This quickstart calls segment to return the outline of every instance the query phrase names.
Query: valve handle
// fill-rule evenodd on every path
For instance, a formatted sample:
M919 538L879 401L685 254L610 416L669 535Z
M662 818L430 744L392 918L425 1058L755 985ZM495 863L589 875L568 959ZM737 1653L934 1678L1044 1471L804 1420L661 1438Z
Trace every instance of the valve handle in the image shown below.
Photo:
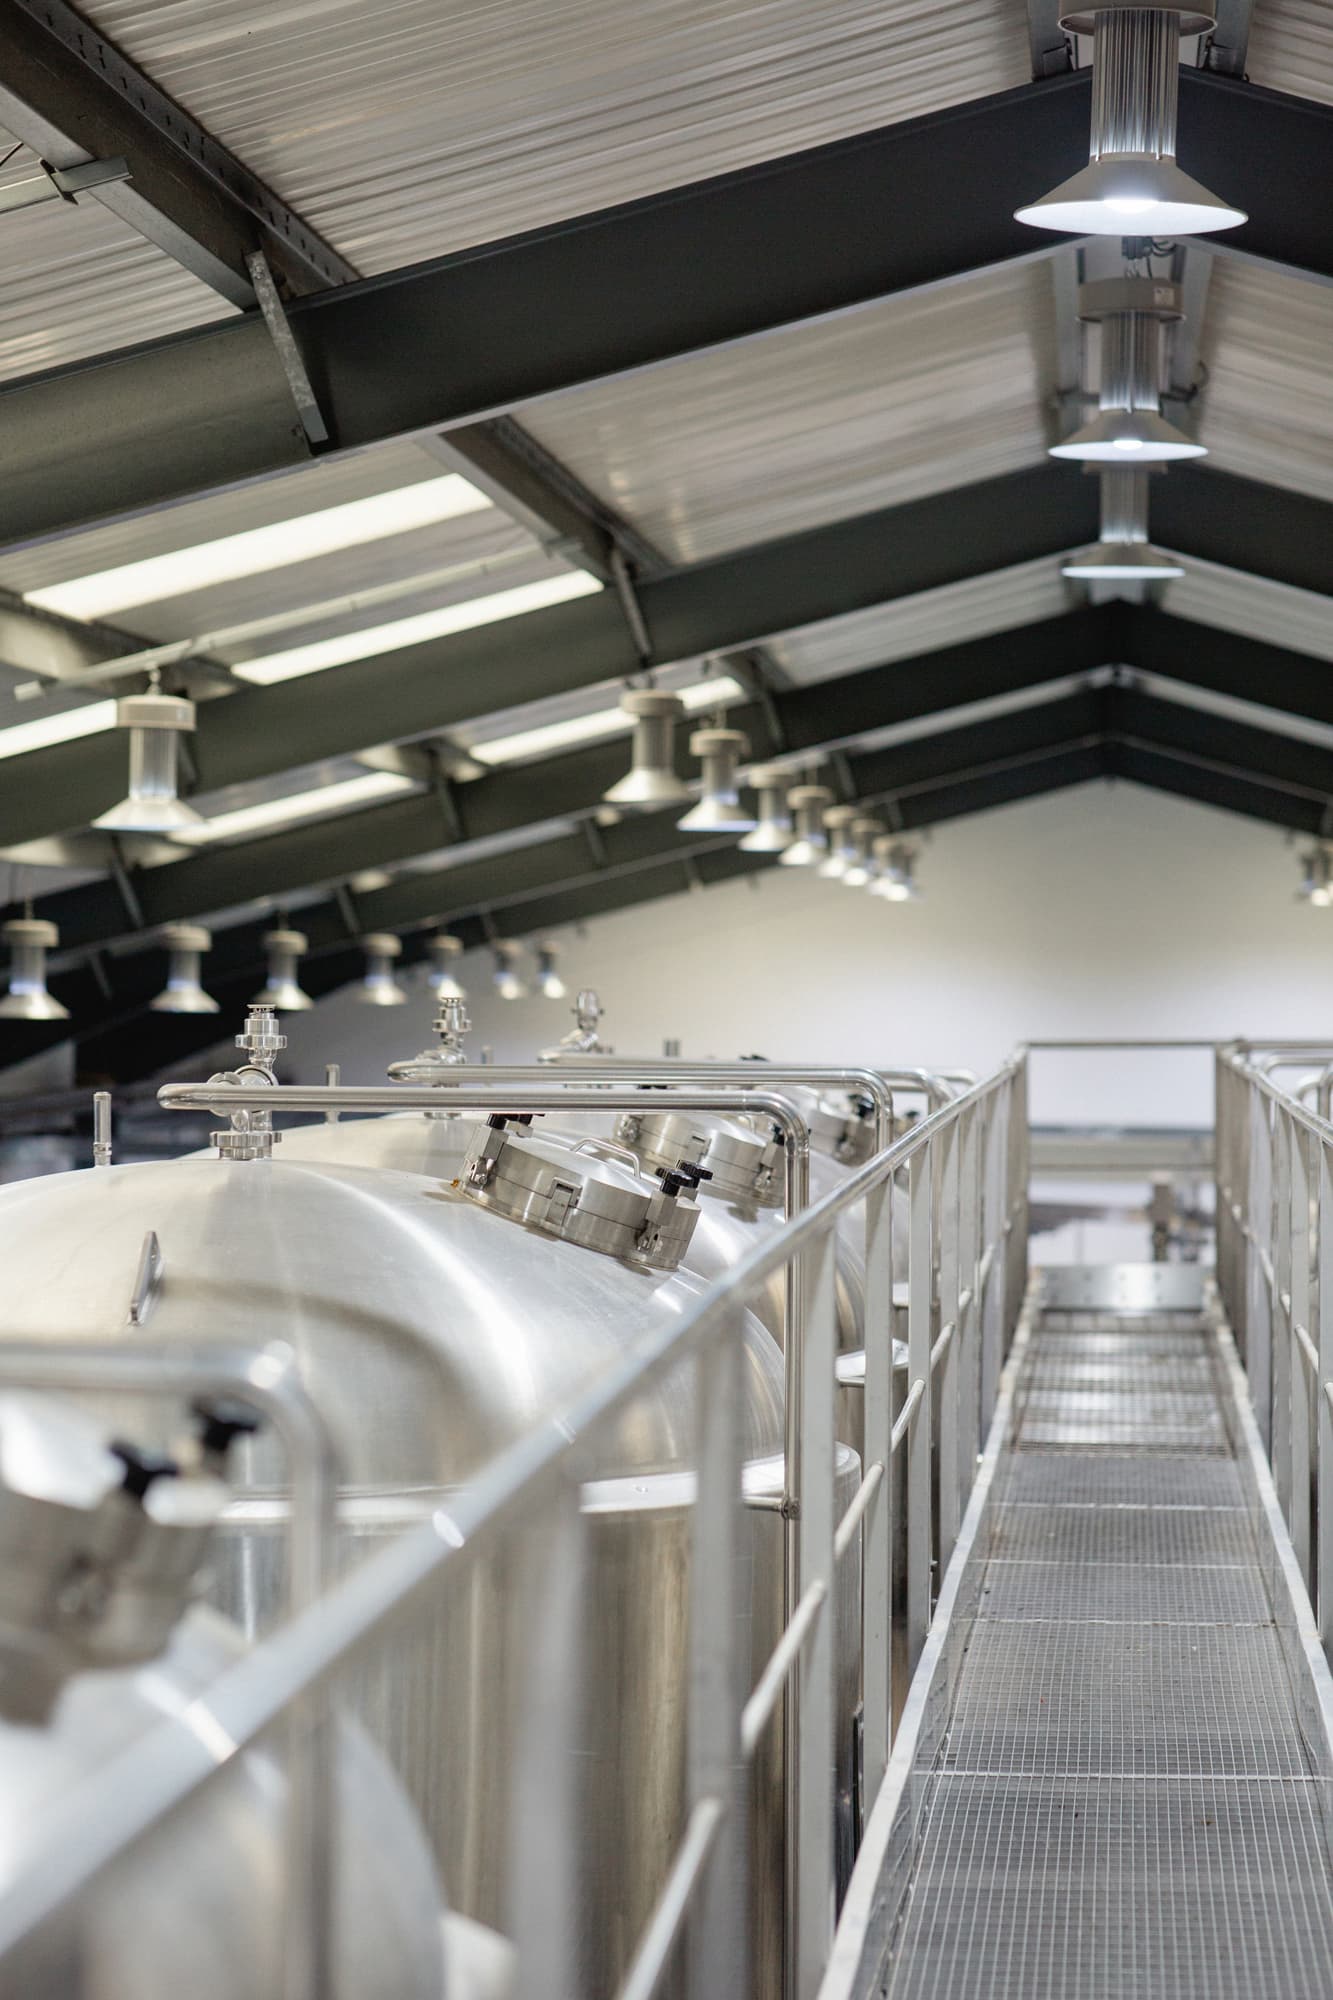
M119 1440L112 1440L108 1447L112 1455L121 1461L125 1469L121 1484L124 1491L134 1499L141 1502L156 1479L180 1477L180 1466L169 1455Z

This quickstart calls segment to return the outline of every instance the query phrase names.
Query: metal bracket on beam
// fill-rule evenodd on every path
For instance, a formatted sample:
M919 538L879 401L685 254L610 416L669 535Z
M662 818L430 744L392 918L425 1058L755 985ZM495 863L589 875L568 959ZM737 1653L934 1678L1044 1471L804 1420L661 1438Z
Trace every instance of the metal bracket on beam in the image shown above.
M121 841L114 835L108 835L110 871L131 926L136 930L144 929L144 919L141 905L125 864Z
M334 902L349 937L358 938L362 935L363 929L352 893L347 884L343 883L337 885L334 891Z
M87 963L104 1000L110 1002L113 998L113 988L105 966L104 955L99 951L94 951L88 955Z
M609 863L606 846L602 833L594 818L588 817L580 822L593 866L599 870L605 869Z
M313 446L328 443L329 434L303 359L283 306L269 265L263 252L256 250L246 257L246 266L259 306L280 361L307 440Z
M1215 0L1216 26L1206 42L1204 67L1211 71L1240 78L1245 78L1248 42L1254 0Z
M653 653L652 644L637 594L633 573L623 551L618 546L613 548L610 557L610 567L619 602L642 666L646 671L651 667Z
M1060 26L1059 17L1063 9L1057 0L1028 0L1028 19L1032 77L1037 80L1063 74L1075 68L1073 45L1070 38Z
M46 160L39 161L41 173L0 190L0 214L18 211L51 200L61 199L74 204L79 194L99 187L131 180L131 171L126 159L118 157L94 160L66 169L54 168Z
M425 747L431 763L430 789L438 804L450 844L458 844L466 841L466 831L456 797L454 783L433 745Z

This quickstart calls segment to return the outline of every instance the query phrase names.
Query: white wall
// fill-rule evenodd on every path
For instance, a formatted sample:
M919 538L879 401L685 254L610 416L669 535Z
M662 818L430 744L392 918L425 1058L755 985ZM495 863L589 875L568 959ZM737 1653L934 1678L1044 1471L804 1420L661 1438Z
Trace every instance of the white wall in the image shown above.
M1022 1039L1333 1035L1333 914L1295 903L1296 859L1277 830L1130 786L1094 785L949 824L927 844L918 869L927 897L915 906L894 905L786 870L628 910L558 934L566 983L594 985L604 1001L606 1035L622 1053L660 1053L664 1036L678 1037L687 1056L763 1052L777 1058L989 1068ZM1037 1122L1209 1123L1209 1066L1203 1058L1044 1058L1034 1063L1033 1112ZM344 992L286 1023L294 1076L318 1081L325 1060L341 1061L346 1081L376 1081L387 1062L429 1041L429 996L417 971L412 1009L370 1010ZM502 1003L491 991L489 958L473 953L463 962L477 1044L493 1043L497 1061L526 1060L569 1027L568 1002Z

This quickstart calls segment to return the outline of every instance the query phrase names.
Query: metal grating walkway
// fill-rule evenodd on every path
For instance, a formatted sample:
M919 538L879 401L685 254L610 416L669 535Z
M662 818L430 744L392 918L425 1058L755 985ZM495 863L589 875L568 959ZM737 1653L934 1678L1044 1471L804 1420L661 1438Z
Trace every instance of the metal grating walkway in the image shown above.
M1013 1433L999 1466L981 1545L981 1592L941 1757L926 1781L919 1850L887 1988L894 2000L1249 2000L1333 1995L1333 1888L1320 1785L1309 1760L1213 1372L1209 1329L1196 1314L1115 1299L1115 1309L1053 1301L1035 1324L1017 1385Z

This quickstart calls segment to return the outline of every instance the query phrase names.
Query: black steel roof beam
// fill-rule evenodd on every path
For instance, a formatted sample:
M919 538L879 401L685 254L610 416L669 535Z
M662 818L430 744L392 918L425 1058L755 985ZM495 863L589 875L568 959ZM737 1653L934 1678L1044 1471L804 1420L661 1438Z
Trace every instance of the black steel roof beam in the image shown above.
M1044 465L826 526L643 580L637 593L657 664L728 650L767 636L1063 551L1096 537L1097 483L1061 467ZM194 741L200 787L209 790L456 726L475 715L634 675L643 664L612 591L403 650L386 663L373 657L321 675L316 696L304 679L230 696L202 708ZM1202 468L1181 467L1154 494L1155 531L1164 544L1190 555L1315 592L1329 588L1327 549L1333 545L1333 503ZM123 750L107 735L34 753L12 762L0 804L0 847L87 825L121 795Z
M1322 830L1325 812L1317 800L1305 799L1246 773L1166 751L1134 738L1110 741L1106 752L1113 774L1159 790L1293 831L1316 834Z
M1096 537L1096 483L1059 466L1038 466L645 579L637 592L658 664L726 650L769 635L1045 556ZM212 789L454 726L474 715L633 675L642 663L612 592L406 649L388 663L372 658L321 675L317 700L303 679L231 696L202 708L194 741L201 788ZM1181 467L1154 493L1155 531L1164 544L1184 553L1308 590L1328 590L1333 503L1203 468ZM105 735L14 759L0 801L0 847L87 825L117 799L124 781L121 746ZM1171 673L1172 667L1125 653L1125 662ZM1224 658L1227 634L1203 648Z
M809 623L1065 549L1096 535L1096 483L1041 466L811 531L642 581L637 592L658 664L724 651ZM351 665L213 702L201 708L194 743L200 788L208 790L451 727L474 716L636 674L643 664L612 590L574 601ZM124 751L111 737L95 737L12 760L0 801L0 846L87 824L121 795Z
M1050 254L1060 243L1013 221L1015 206L1068 175L1087 155L1088 74L1077 72L294 302L289 318L337 450L482 420L582 383L996 266ZM0 496L0 546L301 463L305 455L261 321L252 315L10 386L2 396L7 475ZM1183 164L1245 206L1251 221L1228 235L1224 250L1333 279L1333 247L1317 210L1298 191L1333 180L1333 109L1197 71L1182 71L1179 126Z
M256 897L291 894L368 869L398 863L452 842L488 838L534 823L592 811L624 769L625 745L617 741L583 747L534 764L495 771L450 793L459 823L446 832L432 794L401 798L360 812L197 854L134 877L148 928L242 905ZM1090 670L1123 654L1116 607L1083 610L808 687L772 693L767 701L732 710L732 721L749 735L754 756L827 749L872 731ZM119 942L128 935L122 903L109 882L93 882L41 899L39 913L58 924L65 949ZM682 774L689 768L683 740L676 749ZM942 756L954 731L939 736ZM914 745L904 745L904 754L924 754Z
M681 856L687 853L705 887L771 866L774 857L745 855L731 842L653 850L643 821L631 823L631 841L618 843L611 868L591 876L571 841L566 878L529 873L526 888L517 887L517 875L494 882L500 896L440 905L437 912L468 945L481 945L486 935L480 909L502 912L501 933L528 935L681 892ZM66 974L51 981L75 1017L74 1033L84 1073L127 1081L153 1072L218 1040L218 1020L149 1014L148 1001L160 987L165 961L147 952L118 963L112 1028L87 974ZM1095 779L1105 771L1102 746L1078 743L1056 747L998 772L965 770L906 804L904 827L921 828ZM221 1004L223 1020L240 1012L262 974L262 925L220 936L208 963L206 984ZM302 912L301 922L312 940L312 953L302 968L302 985L317 998L360 976L363 955L336 935L337 917ZM64 1037L58 1028L5 1029L0 1034L0 1069ZM425 933L405 939L404 962L412 963L426 950ZM384 914L376 895L361 900L367 922L379 926ZM455 896L472 886L458 881Z

